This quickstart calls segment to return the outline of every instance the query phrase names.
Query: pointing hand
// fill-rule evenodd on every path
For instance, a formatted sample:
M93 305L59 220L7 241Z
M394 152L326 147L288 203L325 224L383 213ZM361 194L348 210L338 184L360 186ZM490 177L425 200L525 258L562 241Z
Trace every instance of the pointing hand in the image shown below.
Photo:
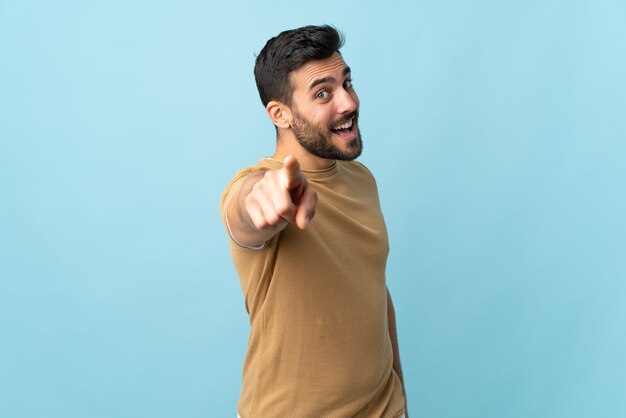
M253 185L250 192L245 198L245 208L255 228L259 230L275 229L282 230L289 222L295 222L300 229L305 229L314 215L317 201L317 195L302 172L298 161L295 157L287 156L284 160L283 167L279 169L269 170Z

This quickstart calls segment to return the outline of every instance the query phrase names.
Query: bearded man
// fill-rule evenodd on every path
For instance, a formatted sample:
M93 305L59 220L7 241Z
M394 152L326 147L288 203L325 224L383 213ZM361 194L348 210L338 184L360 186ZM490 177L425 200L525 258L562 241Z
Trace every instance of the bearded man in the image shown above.
M329 26L308 26L283 32L268 41L256 59L254 73L262 103L278 134L274 155L238 172L225 189L221 202L221 213L228 233L232 256L240 281L251 326L248 349L243 369L243 382L238 408L239 418L348 418L408 418L396 332L394 308L386 284L385 268L389 249L387 234L374 177L364 165L355 161L363 147L358 125L359 100L352 83L351 72L339 51L344 40L337 30Z

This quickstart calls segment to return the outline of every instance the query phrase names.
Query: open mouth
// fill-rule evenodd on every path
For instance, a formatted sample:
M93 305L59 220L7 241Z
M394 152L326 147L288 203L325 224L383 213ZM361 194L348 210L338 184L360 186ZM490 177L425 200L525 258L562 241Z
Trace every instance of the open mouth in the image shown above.
M333 128L331 128L331 131L341 137L346 137L350 136L354 129L354 125L355 118L353 117L347 121L340 124Z

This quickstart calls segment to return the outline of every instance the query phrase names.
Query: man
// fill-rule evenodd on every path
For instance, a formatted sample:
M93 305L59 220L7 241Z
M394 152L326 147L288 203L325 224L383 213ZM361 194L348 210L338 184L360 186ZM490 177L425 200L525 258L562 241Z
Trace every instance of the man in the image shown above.
M243 385L238 407L240 418L306 417L311 418L389 418L408 417L396 335L394 310L385 282L385 268L388 251L387 232L380 208L375 180L366 167L354 161L361 153L362 143L358 125L359 100L352 85L351 72L339 52L344 40L334 28L327 26L309 26L284 32L269 40L256 59L255 76L262 102L277 131L275 155L237 173L222 195L221 211L230 239L232 257L239 276L251 325L249 344L243 372Z

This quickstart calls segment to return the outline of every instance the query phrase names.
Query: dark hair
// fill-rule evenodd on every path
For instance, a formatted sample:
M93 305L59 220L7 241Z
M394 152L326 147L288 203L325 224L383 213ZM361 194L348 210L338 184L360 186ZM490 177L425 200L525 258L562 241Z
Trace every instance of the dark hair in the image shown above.
M293 87L289 78L289 74L311 60L318 60L328 58L342 47L344 40L342 34L332 26L325 25L321 26L307 26L282 32L268 41L257 57L254 70L255 78L260 97L264 107L273 99L291 105Z

